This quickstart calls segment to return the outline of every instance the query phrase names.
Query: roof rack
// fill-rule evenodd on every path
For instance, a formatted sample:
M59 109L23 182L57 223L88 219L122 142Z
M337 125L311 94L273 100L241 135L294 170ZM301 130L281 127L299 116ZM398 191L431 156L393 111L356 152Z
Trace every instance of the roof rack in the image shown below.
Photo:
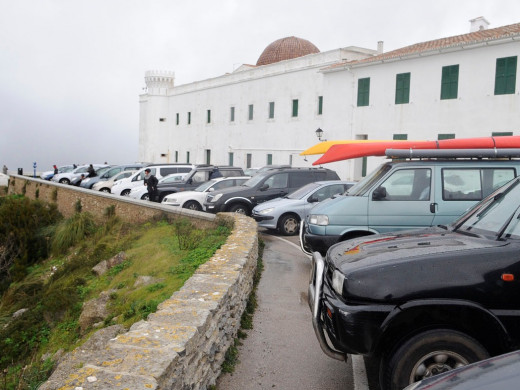
M394 158L507 158L520 157L520 148L502 148L500 149L494 148L488 149L386 149L385 154L387 157Z

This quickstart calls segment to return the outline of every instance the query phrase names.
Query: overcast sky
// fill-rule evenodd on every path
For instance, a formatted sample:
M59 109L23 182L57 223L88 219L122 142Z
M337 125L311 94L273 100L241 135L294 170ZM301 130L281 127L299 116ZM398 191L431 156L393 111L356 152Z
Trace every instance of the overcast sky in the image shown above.
M469 32L470 19L484 15L492 28L520 22L520 0L320 0L139 0L0 0L0 165L6 164L12 172L19 167L32 171L32 162L37 161L38 171L51 169L53 164L82 163L126 163L138 160L139 95L143 92L145 70L175 70L176 85L219 76L232 71L242 63L254 64L266 46L277 39L293 35L309 40L323 51L349 46L377 49L377 41L384 41L384 50L388 51L415 43Z

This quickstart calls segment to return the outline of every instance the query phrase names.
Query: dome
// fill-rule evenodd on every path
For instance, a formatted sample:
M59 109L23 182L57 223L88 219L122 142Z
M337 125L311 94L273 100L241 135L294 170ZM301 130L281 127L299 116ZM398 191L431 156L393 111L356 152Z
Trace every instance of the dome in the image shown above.
M258 66L270 64L285 60L296 58L310 54L320 53L320 51L316 46L307 40L292 36L277 40L266 47L259 58L256 64Z

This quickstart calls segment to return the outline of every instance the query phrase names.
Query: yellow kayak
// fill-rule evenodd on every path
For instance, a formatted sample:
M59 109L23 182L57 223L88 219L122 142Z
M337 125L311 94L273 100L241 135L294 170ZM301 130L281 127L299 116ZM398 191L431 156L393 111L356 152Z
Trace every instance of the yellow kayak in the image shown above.
M327 152L332 145L345 144L351 144L372 142L385 142L387 141L375 140L339 140L335 141L326 141L320 142L304 151L299 154L302 155L310 155L323 154Z

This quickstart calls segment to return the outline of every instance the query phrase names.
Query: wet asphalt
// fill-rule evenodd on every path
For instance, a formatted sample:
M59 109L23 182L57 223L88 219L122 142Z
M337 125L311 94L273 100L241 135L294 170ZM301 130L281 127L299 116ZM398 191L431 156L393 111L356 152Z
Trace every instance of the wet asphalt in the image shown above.
M217 383L217 390L257 390L271 389L304 390L309 389L350 390L355 388L351 361L348 363L337 361L326 356L320 348L312 327L310 310L307 301L307 292L310 268L309 258L299 250L297 237L283 238L265 232L260 235L266 244L263 257L264 268L257 292L258 305L254 317L252 330L246 331L248 335L239 348L239 361L233 374L222 374Z

